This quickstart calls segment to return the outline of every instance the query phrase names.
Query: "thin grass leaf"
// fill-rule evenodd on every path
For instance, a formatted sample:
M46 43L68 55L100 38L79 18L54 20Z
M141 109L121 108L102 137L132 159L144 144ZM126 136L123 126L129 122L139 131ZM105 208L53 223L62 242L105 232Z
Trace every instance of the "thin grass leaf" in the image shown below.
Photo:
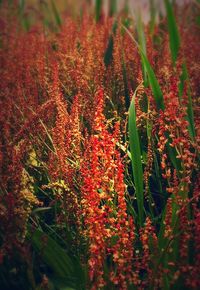
M31 26L29 17L24 15L23 19L22 20L22 24L25 30L25 31L29 31Z
M167 19L169 35L170 47L172 60L174 65L177 59L178 54L180 46L180 38L176 22L175 16L174 14L172 5L169 0L164 0L165 4L166 11L167 15Z
M35 250L39 251L40 255L44 261L53 271L55 279L59 279L61 281L65 281L65 287L71 287L78 290L80 289L84 289L85 285L85 274L80 263L77 258L71 258L61 246L53 239L48 235L40 230L36 230L33 234L28 233L28 238L30 239L33 246Z
M150 32L152 35L154 30L156 19L156 13L155 0L150 0Z
M96 0L95 3L95 16L96 22L99 22L101 15L102 9L102 5L103 3L102 2L104 1L100 0Z
M182 167L181 168L181 163L180 159L177 159L176 156L178 155L176 150L175 148L170 146L169 143L170 143L169 139L170 141L169 133L166 133L166 138L167 136L168 141L166 145L169 156L172 163L174 167L177 171L177 175L179 176L180 174L179 172L181 171Z
M141 49L140 49L142 60L147 72L149 81L153 94L156 104L158 109L164 110L164 104L163 95L157 79L153 70L147 58Z
M31 237L31 241L34 248L39 251L42 256L42 257L47 264L51 267L55 274L59 276L60 277L72 277L74 273L73 272L73 264L71 260L64 250L63 250L58 243L45 233L39 230L36 230Z
M128 29L123 25L123 26L125 30L131 38L138 48L141 55L142 61L144 65L148 75L149 83L151 87L156 104L158 109L164 110L164 104L163 95L157 79L153 70L148 60L148 59L142 50L140 46Z
M137 46L139 50L144 64L147 72L149 83L151 87L156 104L158 109L164 110L164 104L163 95L157 79L153 70L149 62L147 57L145 55L135 39L127 28L123 26L124 28ZM169 141L166 145L169 153L169 157L170 157L172 163L177 170L177 173L178 175L181 169L181 165L180 160L179 160L176 158L177 154L176 150L169 145ZM165 134L167 135L168 140L170 140L169 135L169 133Z
M196 19L196 23L199 27L200 25L200 16L197 16Z
M115 15L117 11L117 0L109 0L109 16L111 17Z
M165 231L165 223L164 223L166 215L167 208L166 205L162 213L162 217L161 219L159 232L158 237L158 244L160 249L164 248L165 244L165 241L166 239L164 235Z
M182 65L182 70L179 80L180 78L180 83L179 83L178 87L179 97L181 101L182 99L182 98L184 91L185 83L187 79L187 77L186 72L184 67Z
M57 154L56 147L55 148L53 140L46 126L43 121L39 118L39 121L44 129L47 135L47 136L49 139L54 151L52 151L56 154Z
M137 18L136 25L138 37L138 41L140 49L140 52L141 50L146 57L146 41L145 36L143 23L141 17L141 15L140 10L137 14ZM141 58L142 64L142 68L144 83L145 87L149 86L148 85L148 81L147 76L146 66L144 62L142 56Z
M42 213L40 212L44 213L43 212L53 209L50 207L39 207L41 208L37 208L32 211L32 215L34 215L38 213Z
M105 52L104 55L104 63L107 68L112 62L113 58L113 48L114 42L113 35L117 34L116 33L117 27L117 20L115 20L113 25L112 28L111 34L110 34L107 47Z
M126 108L128 111L130 104L130 99L128 85L127 73L125 59L125 55L123 50L122 52L122 72L123 78L124 88L125 102Z
M176 21L173 11L172 5L169 0L165 0L165 4L167 15L168 27L170 39L170 45L172 60L175 65L175 63L178 55L180 44L180 38ZM187 117L189 124L189 132L192 139L194 139L195 135L194 114L193 115L192 100L191 98L190 87L187 92L188 94L188 107L187 112L188 116ZM184 86L184 84L185 80L188 84L189 87L189 79L186 64L184 61L182 68L182 74L180 78L179 93L180 97L182 97Z
M190 91L189 77L186 64L185 61L182 66L182 74L180 78L180 82L179 91L180 96L182 96L184 87L184 83L188 84L187 85L188 102L187 113L187 119L189 123L189 128L188 126L189 133L191 138L194 139L196 134L195 131L194 115L192 103L191 90Z
M189 128L188 126L189 133L191 138L194 139L196 135L195 131L194 116L193 108L192 103L192 99L190 91L188 91L188 102L187 113L187 117L189 124Z
M51 0L51 4L55 20L58 27L61 27L62 23L62 20L57 8L57 7L54 0Z
M130 151L124 146L118 142L116 144L126 155L127 153L127 155L130 159L131 161L132 157Z
M136 192L137 204L138 208L139 222L140 226L142 226L144 217L144 198L143 193L144 189L143 184L143 173L141 157L141 153L139 137L136 122L135 100L136 93L138 88L137 88L132 98L129 110L129 115L128 124L129 134L130 150L132 158L132 169L135 186Z
M68 280L64 279L59 279L56 277L50 277L50 279L49 279L51 283L52 283L55 288L52 289L59 290L76 290L76 289L65 285L69 284L68 283Z
M19 2L19 6L20 14L23 14L24 12L25 4L25 0L20 0Z
M29 31L31 25L30 24L30 20L28 16L25 12L25 0L20 0L18 6L18 10L19 16L21 23L21 24L25 31Z

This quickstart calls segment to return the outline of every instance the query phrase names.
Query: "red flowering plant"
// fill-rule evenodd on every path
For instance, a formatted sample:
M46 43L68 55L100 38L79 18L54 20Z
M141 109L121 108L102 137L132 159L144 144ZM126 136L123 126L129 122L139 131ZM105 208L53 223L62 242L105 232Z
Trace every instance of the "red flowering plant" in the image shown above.
M99 90L96 95L96 99L97 109L95 113L92 131L94 132L86 142L86 147L83 162L81 166L81 172L83 179L83 184L81 188L82 196L81 204L82 206L82 215L84 222L84 231L83 233L88 241L89 261L88 259L90 283L93 289L103 288L107 283L107 279L121 289L127 289L128 285L132 280L132 270L131 263L133 255L134 226L132 217L127 215L126 204L126 187L124 180L123 165L119 150L115 147L120 138L119 123L115 123L112 134L110 131L109 124L106 120L103 114L104 100L103 90ZM110 265L110 274L106 278L105 267L105 261L108 260Z
M173 6L168 0L164 0L166 16L159 18L151 3L151 21L144 25L138 14L133 20L126 5L118 14L116 7L117 1L110 1L108 17L103 11L103 1L95 1L95 13L91 2L79 2L80 12L76 9L60 14L61 2L52 0L49 5L44 1L31 6L23 1L0 1L0 21L1 25L0 42L1 71L0 114L0 282L2 289L142 289L199 289L199 176L198 172L199 150L199 109L198 98L199 54L198 50L199 32L198 3L192 3L182 6ZM181 22L183 8L186 14L185 22Z

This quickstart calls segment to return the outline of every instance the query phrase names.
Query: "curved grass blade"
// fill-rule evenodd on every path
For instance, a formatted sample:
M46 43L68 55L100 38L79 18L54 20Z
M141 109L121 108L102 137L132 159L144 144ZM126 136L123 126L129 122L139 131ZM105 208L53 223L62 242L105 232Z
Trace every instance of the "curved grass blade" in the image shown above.
M142 226L143 221L144 217L144 203L143 190L144 192L143 183L143 173L141 157L141 153L139 137L136 122L135 100L136 93L138 88L137 88L132 98L129 110L129 115L128 124L129 134L130 150L132 158L132 169L135 186L138 209L139 221L140 226Z
M61 248L59 244L48 235L40 230L36 230L31 237L31 241L33 245L34 248L40 252L45 262L52 268L56 275L60 277L71 277L73 274L73 264L71 260L64 250Z
M141 50L146 57L146 42L144 30L143 23L141 18L141 14L139 10L137 14L136 29L137 27L138 40L141 54ZM148 81L147 76L146 66L143 61L143 59L141 56L142 64L142 68L144 83L145 87L149 86L148 85Z
M134 42L138 48L141 55L142 61L145 67L148 77L149 83L151 87L156 104L158 109L164 110L164 104L163 95L157 79L153 70L153 69L150 64L147 57L143 51L141 47L134 38L133 36L127 28L123 25L123 26L125 30L129 35Z
M33 234L28 233L28 238L30 239L32 244L36 251L39 251L42 258L47 265L52 269L54 274L57 279L65 279L65 287L72 287L76 289L81 289L80 286L82 287L85 283L83 270L78 260L74 258L69 257L65 250L53 239L48 235L40 230L37 229Z
M171 55L174 66L178 55L178 54L180 46L180 38L176 22L175 16L174 14L172 5L169 0L164 0L165 4L166 11L167 15L167 19L169 35L170 45Z
M141 48L128 29L124 26L123 26L126 31L132 39L137 46L140 52L142 59L143 63L145 66L148 77L149 83L152 90L154 99L155 99L156 105L158 110L164 110L165 109L163 95L159 84L152 67L151 66L146 56L143 52ZM169 142L167 144L167 150L168 150L171 161L175 168L179 171L181 170L180 160L179 160L176 158L177 154L176 150L169 145ZM169 140L169 133L167 133L166 136L168 139Z
M163 95L157 79L153 70L147 58L141 49L140 49L142 60L147 72L148 77L149 81L149 83L151 87L156 104L158 109L164 110L164 106Z

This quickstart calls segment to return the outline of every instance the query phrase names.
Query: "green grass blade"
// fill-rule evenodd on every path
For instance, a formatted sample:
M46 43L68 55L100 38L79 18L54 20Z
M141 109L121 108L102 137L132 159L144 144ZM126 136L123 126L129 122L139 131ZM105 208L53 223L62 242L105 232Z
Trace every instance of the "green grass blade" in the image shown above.
M28 238L31 242L34 249L39 252L40 256L47 265L52 269L53 273L54 280L61 283L63 281L67 290L67 287L79 290L85 289L86 281L86 274L78 258L74 257L70 257L62 247L53 239L48 235L40 230L37 229L33 234L28 233Z
M128 111L130 104L130 100L129 91L128 84L127 73L125 59L125 55L123 50L122 53L122 72L124 85L124 89L125 101L126 108Z
M73 264L71 260L64 250L62 249L58 243L45 233L39 230L36 230L31 237L31 241L34 248L40 252L45 262L52 268L56 275L60 277L71 277L73 274Z
M157 79L153 70L148 60L148 59L130 32L125 26L123 26L125 30L129 35L137 46L140 52L141 56L143 60L142 60L145 66L147 72L149 83L150 84L157 107L158 111L159 109L164 110L164 104L163 95ZM181 172L181 165L180 160L179 160L176 158L177 154L176 150L169 145L169 140L167 144L166 144L169 155L170 158L172 163L177 170L178 175L179 173L180 170ZM166 137L170 140L169 135L169 133L166 133Z
M117 11L117 0L110 0L109 3L109 16L111 17L115 15Z
M191 138L194 139L195 135L196 135L195 130L194 118L194 114L192 104L192 99L190 91L188 91L188 102L187 115L187 119L189 123L189 128L188 126L189 133Z
M58 290L77 290L77 289L65 285L68 285L68 281L67 279L63 279L55 277L50 277L50 279L49 279L51 283L52 283L55 288L52 289ZM51 289L53 288L49 288Z
M172 5L169 0L165 0L165 5L167 16L168 29L169 33L170 47L172 60L174 65L177 59L178 54L180 46L180 38L176 22L175 16L174 14Z
M53 271L55 279L57 279L65 281L65 287L72 287L78 290L80 289L84 289L85 281L85 274L81 265L78 259L74 257L72 258L68 255L64 249L53 239L48 235L40 230L37 229L33 234L28 233L28 238L30 239L32 244L36 251L40 252L40 255L44 261Z
M102 2L104 1L100 0L96 0L95 3L95 18L97 23L100 19L102 10L102 5L103 3Z
M149 81L149 83L151 87L156 104L158 109L164 110L164 104L163 95L157 79L153 70L149 62L147 57L145 55L141 49L140 49L142 60L143 63L146 69Z
M162 215L160 223L160 227L158 235L158 243L160 250L163 248L164 248L166 238L164 237L165 229L165 220L167 207L165 206L164 210L162 211Z
M138 12L136 24L137 31L138 37L138 41L140 49L140 52L141 50L146 57L146 42L144 30L143 23L141 18L141 14ZM148 85L148 81L147 76L146 67L144 63L142 56L141 58L142 64L142 68L144 83L145 87L149 86Z
M188 97L187 117L188 123L189 121L189 126L188 128L190 135L191 138L194 139L196 134L195 133L194 113L193 111L192 100L191 94L189 81L189 77L186 65L186 64L184 61L182 68L182 82L186 82L188 87L187 91ZM183 94L183 89L181 86L182 92ZM181 85L184 86L184 84Z
M148 76L149 81L153 94L158 109L164 110L164 104L163 95L160 87L154 72L147 58L141 50L141 55L143 59L143 62L145 65ZM176 150L169 145L169 142L167 144L167 149L172 163L177 170L178 171L182 170L181 169L180 160L179 160L176 158L177 154ZM169 136L169 135L167 132L167 137L169 141Z
M61 27L62 23L62 20L57 8L54 0L51 0L51 3L54 16L56 23L58 27Z
M176 150L175 148L170 146L169 143L170 143L169 139L170 140L169 134L167 131L166 136L168 140L167 144L166 145L169 156L172 163L174 167L177 171L177 175L179 176L180 174L181 168L182 170L181 163L180 159L177 159L176 156L178 155Z
M20 0L19 3L19 5L20 13L23 14L25 6L25 0Z
M151 87L156 104L158 109L164 110L164 104L163 95L157 79L153 70L148 60L148 59L142 50L140 46L131 33L127 28L123 25L124 30L126 31L138 48L141 55L142 61L145 67L148 76L149 82L149 83Z
M144 191L143 184L143 173L141 157L141 153L139 137L136 122L135 100L135 99L137 88L132 98L129 110L129 117L128 122L129 136L130 148L132 159L132 167L133 175L136 191L137 204L138 206L139 222L140 226L142 225L144 217L144 211L143 207L144 202L143 191Z
M108 44L106 50L104 54L104 63L107 68L111 63L113 59L113 48L114 42L113 35L117 34L116 33L117 27L117 21L115 20L114 24L113 24L111 33L109 37Z
M109 38L108 43L108 45L105 52L104 57L104 63L107 68L111 63L113 58L113 48L114 40L113 42L113 37L112 34Z
M27 13L25 13L25 0L20 0L22 1L19 1L18 7L19 19L20 17L21 24L25 31L29 31L31 24L30 26L30 21L29 17Z

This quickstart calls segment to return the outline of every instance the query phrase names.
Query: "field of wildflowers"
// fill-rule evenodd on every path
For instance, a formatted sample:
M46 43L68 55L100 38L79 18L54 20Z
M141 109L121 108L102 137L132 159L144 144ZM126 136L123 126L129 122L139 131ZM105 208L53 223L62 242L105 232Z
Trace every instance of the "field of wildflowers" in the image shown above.
M102 0L90 1L79 1L79 9L71 1L61 14L58 1L40 1L29 4L25 1L3 0L0 4L0 58L1 62L0 105L0 290L96 290L100 289L139 290L181 290L200 289L200 193L199 156L200 128L199 85L200 63L199 45L200 41L200 2L195 0L180 6L167 0L163 0L164 14L155 7L154 0L150 1L150 21L144 25L139 11L133 15L126 0L121 10L117 10L117 1L109 1L108 15L104 13Z

